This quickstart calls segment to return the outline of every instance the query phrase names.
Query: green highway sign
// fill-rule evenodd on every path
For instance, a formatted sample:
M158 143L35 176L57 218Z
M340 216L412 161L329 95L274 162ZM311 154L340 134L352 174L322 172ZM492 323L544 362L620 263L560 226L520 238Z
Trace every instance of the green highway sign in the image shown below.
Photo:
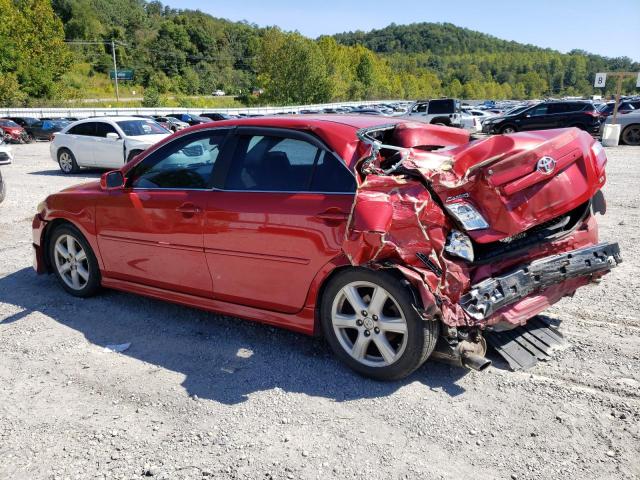
M133 70L118 70L117 75L118 80L133 80L134 73ZM109 78L113 81L115 77L115 73L114 70L110 70L109 73Z

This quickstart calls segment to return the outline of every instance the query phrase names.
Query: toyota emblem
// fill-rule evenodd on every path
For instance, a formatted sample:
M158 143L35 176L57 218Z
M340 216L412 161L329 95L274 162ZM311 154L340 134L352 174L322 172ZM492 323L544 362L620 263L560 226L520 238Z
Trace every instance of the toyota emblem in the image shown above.
M551 174L554 170L556 166L556 161L552 157L546 156L539 159L537 163L537 171L547 175Z

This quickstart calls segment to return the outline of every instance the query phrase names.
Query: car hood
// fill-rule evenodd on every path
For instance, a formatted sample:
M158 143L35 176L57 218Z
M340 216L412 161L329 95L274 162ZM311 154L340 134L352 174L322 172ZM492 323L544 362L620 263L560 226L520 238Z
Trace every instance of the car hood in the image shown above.
M168 133L166 134L145 135L135 136L131 136L127 137L127 142L134 142L139 145L145 145L150 146L166 138L172 134Z
M90 181L92 182L87 182L71 186L60 191L60 193L84 193L101 191L100 182L98 181Z

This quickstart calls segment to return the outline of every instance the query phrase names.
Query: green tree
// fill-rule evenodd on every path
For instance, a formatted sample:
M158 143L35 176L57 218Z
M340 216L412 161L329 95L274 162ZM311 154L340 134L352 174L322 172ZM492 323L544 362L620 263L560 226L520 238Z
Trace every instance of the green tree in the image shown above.
M262 97L263 101L288 104L320 103L330 100L332 88L322 53L317 43L296 33L284 33L275 28L268 30L263 39L263 45L258 64L258 81L265 88L265 93Z

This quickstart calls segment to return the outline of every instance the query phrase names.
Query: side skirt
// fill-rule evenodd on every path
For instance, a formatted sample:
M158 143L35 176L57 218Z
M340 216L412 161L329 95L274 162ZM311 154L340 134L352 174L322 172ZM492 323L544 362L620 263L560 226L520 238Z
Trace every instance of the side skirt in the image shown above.
M224 302L217 300L186 294L107 277L103 277L101 283L103 287L144 296L220 314L251 320L287 329L312 336L314 329L314 312L312 308L306 307L296 314L287 314L277 313L246 306Z

